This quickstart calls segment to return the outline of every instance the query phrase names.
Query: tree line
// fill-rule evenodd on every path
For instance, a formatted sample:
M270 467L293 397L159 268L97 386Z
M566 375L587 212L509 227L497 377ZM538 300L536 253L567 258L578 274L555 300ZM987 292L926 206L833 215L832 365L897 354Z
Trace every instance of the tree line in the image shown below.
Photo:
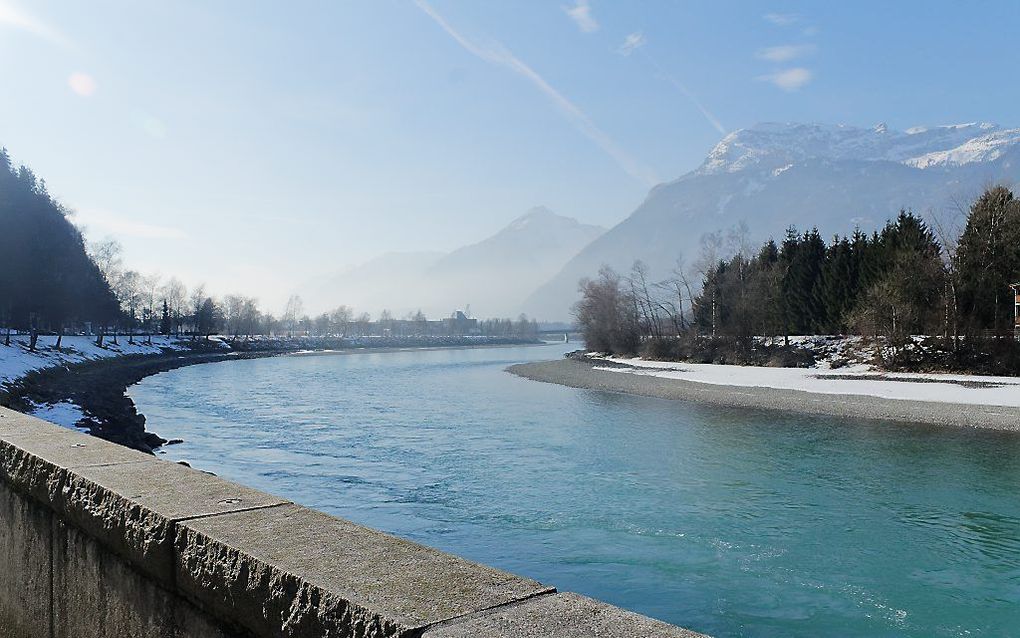
M1020 203L1009 189L999 186L988 189L956 217L936 217L929 223L910 211L902 211L880 230L824 240L817 228L802 232L790 227L781 241L770 240L751 250L745 226L704 237L700 256L691 269L679 264L671 278L650 283L647 267L638 262L626 277L604 267L595 280L582 280L575 316L590 348L605 352L636 353L649 343L692 336L745 342L750 348L756 338L789 340L790 335L849 334L879 337L894 348L907 344L914 335L939 336L955 350L982 337L1013 335L1014 321L1013 284L1020 280Z
M430 321L420 310L396 319L385 309L376 320L345 305L310 317L300 297L292 294L280 316L263 310L255 297L232 293L219 298L208 294L203 284L189 289L179 278L147 275L125 266L121 244L110 238L90 244L70 219L73 212L50 196L45 183L25 166L15 167L6 149L0 149L0 327L3 345L11 346L11 331L30 333L29 348L35 350L40 333L53 335L58 348L65 333L93 333L99 346L107 337L116 342L118 335L126 335L129 341L158 334L199 338L221 333L237 339L259 336L328 336L335 337L448 335L465 328L458 322ZM493 319L472 323L474 334L532 339L538 336L537 324L522 314L517 320Z
M15 167L5 149L0 149L0 280L0 326L5 327L4 343L10 344L10 328L32 329L31 348L35 348L38 330L47 330L57 335L57 346L67 326L76 321L89 320L101 325L116 321L119 311L118 300L96 263L87 255L82 234L67 218L69 211L49 195L45 182L25 166Z

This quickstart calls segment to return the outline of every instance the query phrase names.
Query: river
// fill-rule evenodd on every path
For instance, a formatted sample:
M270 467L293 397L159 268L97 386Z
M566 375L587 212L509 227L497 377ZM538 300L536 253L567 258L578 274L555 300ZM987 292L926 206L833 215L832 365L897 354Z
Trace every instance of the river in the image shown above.
M524 380L503 372L512 363L557 358L570 346L551 346L292 356L191 366L149 377L128 391L155 433L185 442L164 448L164 455L332 514L696 630L719 636L1020 636L1020 435L699 406L695 404L582 390Z

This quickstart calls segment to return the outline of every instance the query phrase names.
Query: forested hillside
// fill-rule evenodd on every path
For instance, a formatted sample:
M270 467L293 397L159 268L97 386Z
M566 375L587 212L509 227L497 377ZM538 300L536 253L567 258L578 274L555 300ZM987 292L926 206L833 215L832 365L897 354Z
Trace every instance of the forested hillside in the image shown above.
M4 148L0 153L0 327L33 331L33 338L40 329L60 335L69 325L92 321L96 326L116 322L119 311L118 301L100 270L88 255L81 232L67 219L67 210L49 195L44 181L36 177L30 169L13 165L7 152Z

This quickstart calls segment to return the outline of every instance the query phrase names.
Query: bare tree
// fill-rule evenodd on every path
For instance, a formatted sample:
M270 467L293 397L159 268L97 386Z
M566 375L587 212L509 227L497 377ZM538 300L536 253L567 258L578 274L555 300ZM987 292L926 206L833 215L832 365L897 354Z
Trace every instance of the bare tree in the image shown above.
M200 314L202 313L204 303L207 298L204 284L200 284L191 291L190 300L192 323L192 340L196 339L198 335L199 329Z
M88 254L104 276L111 285L116 279L123 267L122 246L117 240L111 237L107 237L101 240L88 243Z
M119 290L123 273L123 260L122 256L123 250L121 244L111 237L88 244L88 255L97 266L116 297L122 309L123 307L123 290ZM102 321L98 327L96 344L101 346L108 326L102 325L107 322ZM114 343L116 343L116 329L114 325ZM58 348L60 339L58 336Z
M239 335L242 330L242 326L245 298L239 295L233 294L224 296L222 307L226 324L225 328L227 333L235 339Z
M171 277L161 290L161 294L167 305L172 324L172 332L179 336L181 332L188 295L187 294L187 289L182 282L175 277Z
M654 285L665 293L665 298L659 302L659 306L670 320L676 335L680 335L687 327L686 313L685 308L690 307L695 297L690 277L685 268L682 256L676 260L670 277Z
M582 296L574 308L574 316L589 348L595 351L624 354L636 353L640 345L640 335L635 307L628 290L623 287L620 276L607 266L600 268L598 280L583 279L578 286Z
M160 275L157 273L142 277L139 287L140 291L142 311L142 321L143 329L147 336L146 343L151 344L152 340L152 334L156 331L158 323L155 317L158 298Z
M642 330L646 336L653 338L661 338L662 333L659 313L661 309L660 304L652 296L648 279L648 266L642 260L638 260L633 263L631 273L627 279L630 289L630 297L635 306L635 313L639 317Z
M711 308L711 330L713 338L717 336L718 310L718 290L714 282L709 280L709 275L722 259L722 252L723 240L721 234L717 232L712 232L701 236L699 255L695 263L696 270L702 278Z
M362 312L355 320L355 325L358 336L363 336L367 335L371 324L371 318L370 314L366 312Z
M261 313L258 306L258 299L251 297L245 297L242 301L241 316L240 318L241 328L247 338L250 338L255 332L259 323Z
M425 315L420 308L411 318L416 325L416 330L419 335L423 335L427 334L428 322L426 315Z
M319 336L328 336L331 331L331 324L329 314L330 313L324 312L313 319L314 333Z
M352 320L353 312L350 306L342 305L333 309L329 314L330 323L337 335L342 338L346 337Z
M932 228L942 249L942 261L945 272L944 283L944 319L943 336L947 339L951 333L954 352L958 350L960 333L959 322L960 291L963 283L959 266L959 241L966 223L968 211L964 205L954 199L954 206L941 212L932 211L929 216Z
M303 316L304 310L303 299L298 294L292 294L286 303L282 319L286 328L291 336L299 326L299 323Z
M136 325L139 320L139 315L144 303L144 284L142 275L134 270L123 271L116 284L114 291L120 303L122 312L128 321L128 327L129 343L133 343L133 338ZM114 338L116 342L116 332Z

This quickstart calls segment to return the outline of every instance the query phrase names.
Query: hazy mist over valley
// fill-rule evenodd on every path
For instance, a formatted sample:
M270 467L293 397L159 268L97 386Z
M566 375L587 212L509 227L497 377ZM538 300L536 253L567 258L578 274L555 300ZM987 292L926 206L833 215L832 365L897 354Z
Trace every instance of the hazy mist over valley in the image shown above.
M448 253L389 253L347 271L335 274L308 285L303 295L309 305L326 309L343 302L376 314L387 308L399 316L421 310L428 316L445 316L455 309L473 308L486 317L515 317L523 311L525 299L547 281L581 250L604 232L603 228L558 215L540 205L528 211L491 237ZM567 319L550 315L535 314L544 319Z

